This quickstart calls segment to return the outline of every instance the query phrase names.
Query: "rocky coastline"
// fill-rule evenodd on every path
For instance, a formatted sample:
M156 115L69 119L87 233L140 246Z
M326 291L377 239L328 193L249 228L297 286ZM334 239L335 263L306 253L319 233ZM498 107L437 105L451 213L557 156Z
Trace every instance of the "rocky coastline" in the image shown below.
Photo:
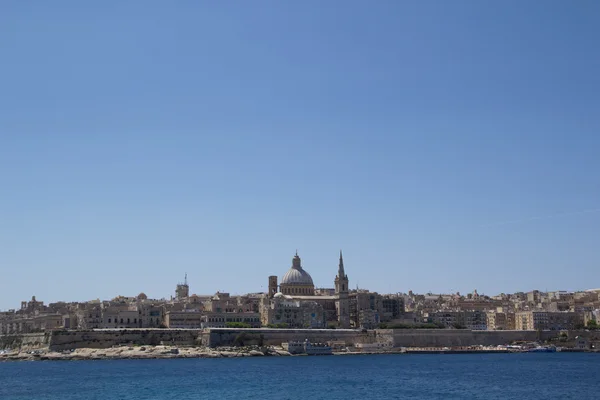
M82 348L58 352L45 349L19 350L5 350L0 353L0 362L5 361L60 361L93 360L138 359L164 359L187 358L225 358L267 356L291 356L290 353L280 348L251 346L243 347L222 347L218 348L165 346L122 346L102 349Z
M51 351L47 349L5 350L0 351L0 362L21 361L67 361L100 360L149 359L213 358L261 357L306 356L306 354L292 354L278 346L267 346L221 347L216 348L192 346L178 346L158 345L156 346L118 346L104 349L84 348L62 351ZM477 348L470 348L412 348L390 349L375 351L354 351L334 352L333 355L362 355L385 354L457 354L480 353L517 353L522 351L511 351L503 349ZM584 350L569 348L562 348L561 352L583 352ZM587 350L584 352L599 352L594 350Z

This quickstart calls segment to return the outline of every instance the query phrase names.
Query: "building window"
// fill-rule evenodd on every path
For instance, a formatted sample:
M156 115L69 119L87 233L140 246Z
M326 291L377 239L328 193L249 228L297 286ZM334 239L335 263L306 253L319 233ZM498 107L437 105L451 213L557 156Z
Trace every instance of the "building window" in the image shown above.
M108 318L108 323L111 323L111 318Z

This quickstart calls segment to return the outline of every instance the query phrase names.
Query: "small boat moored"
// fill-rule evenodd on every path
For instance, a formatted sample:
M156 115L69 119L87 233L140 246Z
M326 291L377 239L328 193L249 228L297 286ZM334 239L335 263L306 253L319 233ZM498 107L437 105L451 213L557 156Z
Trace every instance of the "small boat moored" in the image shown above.
M298 341L291 341L286 343L282 343L282 347L291 354L323 355L331 355L333 354L331 346L326 344L318 343L310 343L307 338L304 342Z
M536 353L540 352L547 353L552 353L557 351L557 350L556 346L551 345L549 346L538 346L534 348L529 349L528 352Z

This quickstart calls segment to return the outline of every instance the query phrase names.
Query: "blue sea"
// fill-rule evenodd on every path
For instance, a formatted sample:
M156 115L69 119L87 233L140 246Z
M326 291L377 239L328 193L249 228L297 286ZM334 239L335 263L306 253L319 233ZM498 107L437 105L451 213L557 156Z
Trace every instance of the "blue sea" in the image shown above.
M525 354L413 355L332 356L314 357L264 357L217 359L123 360L97 361L0 362L0 400L30 399L41 400L94 399L110 400L167 399L275 399L279 400L308 399L346 400L352 399L597 399L600 395L600 354L531 353Z

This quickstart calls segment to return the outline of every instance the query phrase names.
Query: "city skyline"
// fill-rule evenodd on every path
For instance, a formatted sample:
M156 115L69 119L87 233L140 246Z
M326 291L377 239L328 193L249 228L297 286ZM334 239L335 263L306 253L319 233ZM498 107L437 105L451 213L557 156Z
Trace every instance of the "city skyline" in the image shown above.
M15 307L15 301L35 295L46 301L134 295L167 296L186 271L195 293L260 291L269 275L284 272L297 247L317 285L328 285L335 275L338 249L343 248L352 284L382 293L399 291L500 293L532 290L584 290L600 286L598 242L600 235L600 116L600 53L596 51L600 3L548 1L543 6L511 0L497 6L475 1L453 2L270 2L227 4L186 2L177 6L135 0L113 6L66 1L58 4L11 2L0 13L2 63L0 70L0 204L0 309Z
M263 277L263 282L258 290L253 290L249 289L245 291L237 292L229 290L220 286L218 289L205 291L194 291L193 280L191 283L186 271L181 279L171 282L167 284L170 290L167 295L152 295L143 290L137 290L105 296L92 296L88 298L82 299L58 298L60 299L43 299L46 303L63 302L69 303L78 302L85 302L98 300L105 301L120 297L134 298L141 294L147 295L149 299L164 300L174 299L176 295L175 287L184 284L189 288L189 295L208 296L212 296L216 293L227 293L233 296L241 296L251 294L262 293L266 294L269 292L267 283ZM462 296L466 297L476 291L479 295L492 297L504 294L525 293L535 291L539 291L543 293L560 292L568 292L573 293L594 290L598 290L598 287L592 287L572 290L563 288L551 288L553 289L535 287L527 289L514 291L506 290L495 293L486 292L477 288L469 290L447 290L435 291L429 290L423 291L411 289L384 291L378 290L368 287L362 287L353 280L349 287L350 291L359 290L366 290L370 292L374 292L384 295L394 295L400 293L407 294L412 291L416 294L427 295L431 294L454 295L458 293ZM325 284L321 284L315 279L315 289L334 289L333 280L331 280ZM31 295L27 294L14 303L18 305L22 300L34 297L40 299L42 298L34 293ZM15 305L12 307L0 307L0 311L19 308ZM285 270L276 275L278 279L283 277ZM307 270L312 276L312 272L308 271L305 267L304 260L302 261L303 269ZM294 256L300 256L297 248Z

